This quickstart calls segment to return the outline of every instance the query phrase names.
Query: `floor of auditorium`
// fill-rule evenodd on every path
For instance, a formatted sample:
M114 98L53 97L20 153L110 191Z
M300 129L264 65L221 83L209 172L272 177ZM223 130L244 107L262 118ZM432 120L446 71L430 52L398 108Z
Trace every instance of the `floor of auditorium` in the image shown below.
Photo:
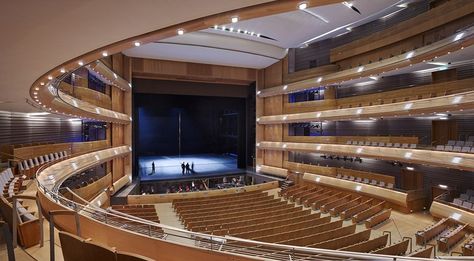
M399 241L405 236L414 238L416 232L428 226L434 222L433 217L427 212L421 212L409 214L405 214L397 211L392 211L392 215L389 221L377 226L372 230L371 237L372 238L382 235L384 231L391 231L392 243ZM19 248L15 250L17 260L49 260L49 222L45 221L44 230L45 242L43 247L35 246L24 250ZM159 217L162 224L184 229L176 214L173 210L171 203L161 203L155 205ZM185 236L185 234L173 232L174 236L167 236L167 240L178 242L185 244L194 245L194 241ZM58 235L56 230L55 235L55 251L56 260L63 261ZM0 238L0 260L7 260L6 246ZM36 192L36 187L33 182L23 194L34 195ZM461 246L468 238L467 236L466 239L461 241L451 251L461 251ZM274 189L267 192L277 197L278 189ZM357 225L357 232L365 229L364 225ZM344 221L344 226L351 225L351 220ZM446 253L438 252L437 255L446 255ZM419 246L413 246L415 251ZM333 221L339 218L332 218ZM433 239L430 243L434 243ZM324 216L328 214L321 214Z

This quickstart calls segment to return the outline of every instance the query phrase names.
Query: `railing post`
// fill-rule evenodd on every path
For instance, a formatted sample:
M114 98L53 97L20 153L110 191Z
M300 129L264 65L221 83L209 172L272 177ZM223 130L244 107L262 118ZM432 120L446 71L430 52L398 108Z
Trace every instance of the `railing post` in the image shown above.
M50 232L50 261L54 261L55 259L55 249L54 247L55 245L54 240L55 242L54 231L54 216L50 211L49 214Z
M1 222L0 223L2 228L2 232L5 240L6 241L8 258L9 261L15 261L15 257L13 243L11 238L10 237L10 233L9 228L7 223Z
M148 226L149 234L150 238L152 236L151 227L150 223Z
M38 196L36 199L36 201L38 208L38 214L40 226L40 247L43 247L44 245L44 224L41 204Z
M16 197L13 197L12 208L12 216L13 214L12 221L12 227L13 239L12 237L13 243L13 248L16 248L17 246L17 235L18 225L19 219L18 221L17 206L17 201Z
M81 231L80 222L79 215L76 211L75 213L74 217L75 215L76 228L77 236L81 237Z

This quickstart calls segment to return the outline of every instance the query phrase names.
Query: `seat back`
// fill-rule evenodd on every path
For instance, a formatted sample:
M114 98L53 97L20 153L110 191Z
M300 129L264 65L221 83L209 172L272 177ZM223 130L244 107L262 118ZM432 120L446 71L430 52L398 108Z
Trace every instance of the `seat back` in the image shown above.
M115 261L116 259L116 255L115 251L107 246L94 242L90 241L86 241L85 243L86 255L86 259L83 260L91 260L110 261Z
M60 231L59 236L64 260L69 261L78 261L87 260L86 250L85 243L84 239L68 232ZM100 260L98 259L89 259L92 260Z

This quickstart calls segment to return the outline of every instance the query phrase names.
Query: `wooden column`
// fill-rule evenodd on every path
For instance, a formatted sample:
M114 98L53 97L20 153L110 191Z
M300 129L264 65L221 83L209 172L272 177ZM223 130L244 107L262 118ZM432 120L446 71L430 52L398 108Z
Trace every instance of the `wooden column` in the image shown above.
M283 83L283 73L287 70L283 68L288 64L284 61L280 61L262 70L259 70L257 80L257 90L259 90L279 85ZM261 98L257 97L257 117L264 115L276 115L283 114L284 95L271 96L273 97ZM267 141L283 141L283 124L275 124L273 125L264 125L266 126L257 125L257 143L264 140ZM262 164L277 167L283 167L283 162L285 157L283 152L279 151L264 151L257 150L257 166Z
M130 115L131 115L131 92L125 92L112 86L111 91L112 110ZM124 125L112 123L111 126L111 142L112 146L127 145L131 145L131 132L132 124ZM116 54L111 57L112 70L117 74L129 81L131 77L130 58L126 57L122 54ZM128 157L115 159L112 162L112 182L116 181L125 175L131 173L131 160L129 155Z

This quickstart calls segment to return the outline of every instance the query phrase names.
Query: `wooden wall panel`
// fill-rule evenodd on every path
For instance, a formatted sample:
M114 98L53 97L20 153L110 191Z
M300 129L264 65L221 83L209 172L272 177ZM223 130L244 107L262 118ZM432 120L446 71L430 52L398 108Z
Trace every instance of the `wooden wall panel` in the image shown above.
M134 78L155 79L161 79L185 81L197 81L217 83L223 83L244 85L248 85L256 80L256 70L252 69L236 67L205 64L192 63L186 62L170 61L150 59L140 58L132 58L132 74Z

